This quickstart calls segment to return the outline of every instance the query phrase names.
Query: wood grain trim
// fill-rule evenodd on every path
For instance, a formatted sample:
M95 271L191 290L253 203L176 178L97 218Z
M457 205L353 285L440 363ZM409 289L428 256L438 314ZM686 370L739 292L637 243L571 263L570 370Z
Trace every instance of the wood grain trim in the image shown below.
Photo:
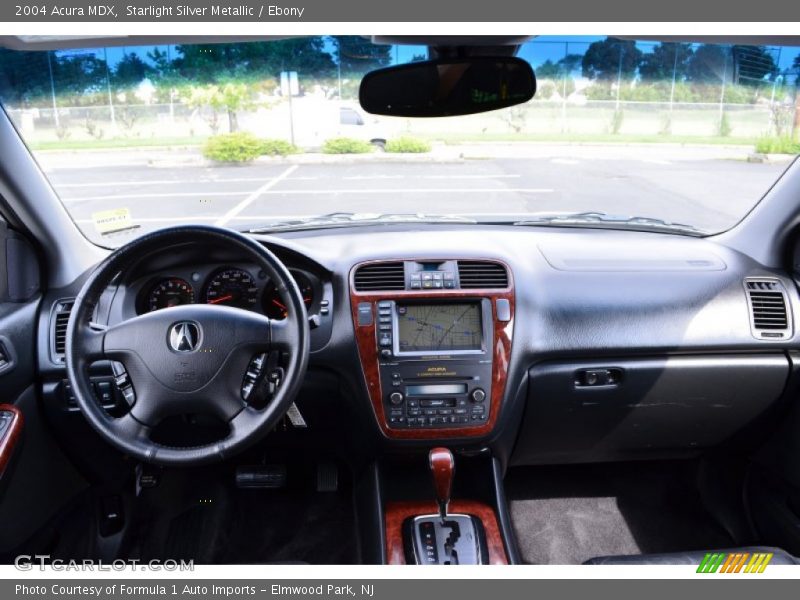
M1 478L12 457L18 442L20 438L23 426L23 417L21 411L15 406L8 404L0 404L0 411L5 411L13 413L13 417L0 442L0 476Z
M377 420L383 434L390 439L409 439L418 440L462 438L483 436L494 430L505 394L510 359L515 310L515 299L513 273L508 265L499 260L478 258L445 259L439 258L415 258L411 259L391 259L363 262L354 266L350 273L350 290L351 310L357 346L370 399ZM488 419L484 424L457 428L389 429L383 406L376 331L376 303L383 300L458 299L464 298L477 299L487 298L491 301L494 336L492 343L493 358L491 396ZM354 285L354 274L358 268L369 264L404 261L414 261L481 260L502 264L507 270L510 285L507 289L406 290L379 292L356 292ZM359 302L370 302L374 309L372 326L358 326L358 306ZM506 322L497 320L496 299L505 299L509 301L511 319Z
M430 450L429 455L429 465L432 473L435 491L437 496L437 500L449 502L451 496L452 486L455 468L454 458L452 452L446 448L438 447Z
M409 517L427 514L437 514L437 508L435 502L422 502L392 502L386 505L385 513L386 551L387 564L401 565L406 564L404 550L402 531L403 522ZM459 513L476 516L482 521L485 530L490 564L497 565L509 564L496 516L492 508L484 503L468 500L453 500L447 512L455 514Z

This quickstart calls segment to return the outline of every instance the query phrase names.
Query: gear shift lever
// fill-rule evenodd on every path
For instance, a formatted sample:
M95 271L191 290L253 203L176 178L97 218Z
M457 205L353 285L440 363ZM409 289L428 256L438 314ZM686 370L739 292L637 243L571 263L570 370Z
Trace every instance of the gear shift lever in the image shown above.
M430 449L429 456L429 465L432 472L434 486L440 518L443 522L447 517L447 511L451 496L452 485L454 473L454 458L452 453L449 449L441 447Z
M438 514L423 514L406 518L403 524L403 535L406 559L409 564L453 565L460 564L487 564L488 554L485 531L482 523L478 517L466 514L448 514L448 506L450 502L455 464L452 452L448 448L436 447L429 451L429 465L432 475L438 510Z

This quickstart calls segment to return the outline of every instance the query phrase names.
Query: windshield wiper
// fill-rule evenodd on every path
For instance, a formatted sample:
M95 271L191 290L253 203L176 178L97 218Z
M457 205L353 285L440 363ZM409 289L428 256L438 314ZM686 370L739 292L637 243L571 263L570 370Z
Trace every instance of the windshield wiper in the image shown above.
M367 213L336 212L327 214L275 222L265 226L246 230L247 233L268 233L281 231L343 227L365 225L403 223L463 223L474 224L478 222L474 219L458 215L440 214L410 213L395 213L375 214Z
M581 227L592 228L623 229L637 231L675 233L697 236L707 235L708 232L687 224L675 223L652 217L610 215L606 213L597 211L575 213L559 213L536 215L526 219L514 222L513 225L528 226Z

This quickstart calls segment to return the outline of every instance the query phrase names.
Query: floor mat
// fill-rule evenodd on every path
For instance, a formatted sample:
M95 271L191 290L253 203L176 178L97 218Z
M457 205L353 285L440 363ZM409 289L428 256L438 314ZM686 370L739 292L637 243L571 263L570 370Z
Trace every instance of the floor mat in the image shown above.
M179 471L166 475L157 488L145 491L131 556L145 560L150 558L194 560L197 564L253 564L273 562L305 562L313 564L355 564L358 560L356 526L351 485L343 485L337 492L317 492L303 485L277 490L238 489L232 485L232 478L213 474L205 477L195 472L190 475Z
M532 564L579 564L592 557L607 555L665 552L730 546L734 542L715 522L703 507L693 482L693 466L681 463L638 463L630 464L514 468L505 479L512 522L523 561Z
M313 564L353 564L357 563L356 532L351 498L340 492L311 492L302 495L291 491L240 491L236 506L236 512L230 523L229 535L224 545L226 549L218 559L223 563L268 562L288 562L301 561Z

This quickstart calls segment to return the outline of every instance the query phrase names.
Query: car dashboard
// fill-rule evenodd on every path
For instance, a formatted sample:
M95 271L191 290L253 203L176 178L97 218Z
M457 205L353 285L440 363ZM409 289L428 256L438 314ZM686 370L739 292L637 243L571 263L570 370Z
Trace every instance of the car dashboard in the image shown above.
M320 428L332 427L365 452L395 451L442 442L473 452L488 448L510 464L534 464L690 456L725 442L783 400L792 379L798 339L793 318L800 300L788 274L766 269L750 258L706 239L654 233L580 229L457 225L398 224L253 236L279 257L294 276L305 301L311 325L311 350L306 390L297 401L300 410L312 415L324 403ZM188 245L150 257L116 281L100 307L108 324L185 302L224 303L282 319L282 308L267 277L251 264L225 251ZM78 293L80 281L70 288L52 291L41 317L40 343L51 352L40 353L45 400L54 415L69 404L62 362L53 347L60 306Z

